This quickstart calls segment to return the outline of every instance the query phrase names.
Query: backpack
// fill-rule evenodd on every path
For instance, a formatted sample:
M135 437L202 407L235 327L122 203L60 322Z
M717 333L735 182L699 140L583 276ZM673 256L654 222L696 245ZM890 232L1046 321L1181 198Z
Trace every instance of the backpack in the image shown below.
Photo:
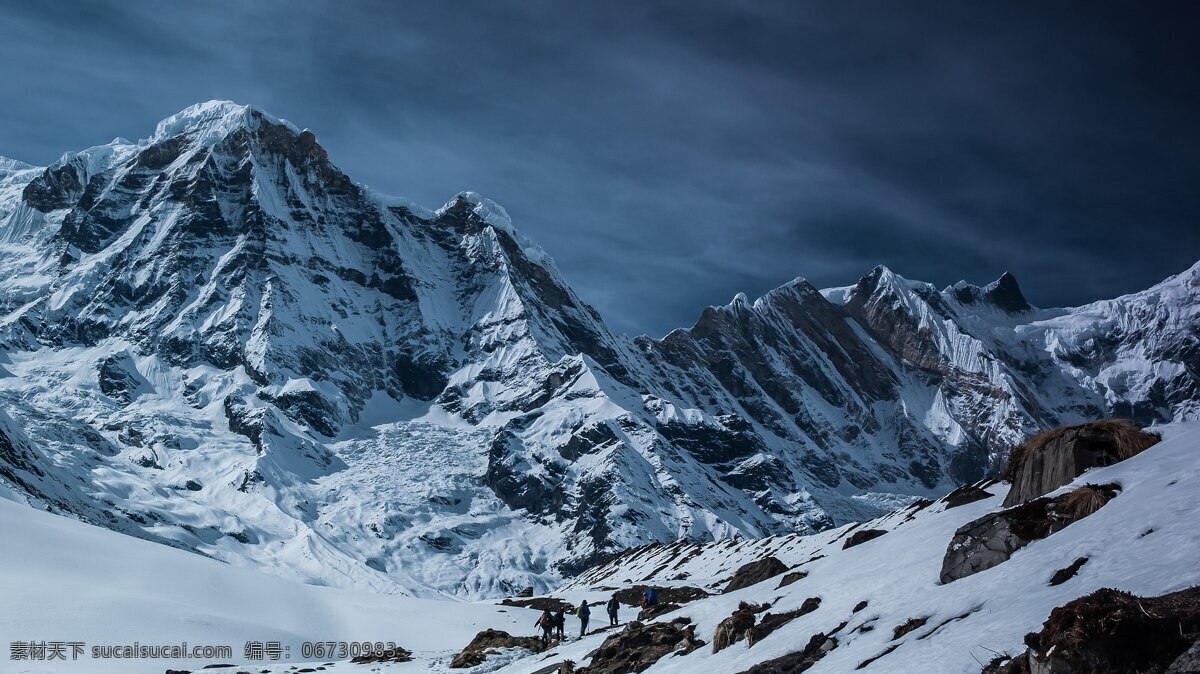
M655 589L652 587L646 591L646 595L647 603L651 604L655 604L657 599Z
M581 618L589 617L590 613L590 609L586 603L582 603L577 611L577 616Z

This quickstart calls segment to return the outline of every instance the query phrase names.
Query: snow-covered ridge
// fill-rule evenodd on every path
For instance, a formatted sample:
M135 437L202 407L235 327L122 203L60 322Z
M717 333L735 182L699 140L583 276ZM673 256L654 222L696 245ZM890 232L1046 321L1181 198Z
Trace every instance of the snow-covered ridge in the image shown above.
M191 135L198 144L209 145L227 136L235 129L255 125L261 120L266 123L284 126L296 134L302 133L300 129L289 121L277 118L254 106L242 105L226 100L213 100L191 106L159 122L153 135L140 144L153 144L184 133Z
M1039 428L1120 413L1146 423L1187 418L1199 399L1195 269L1142 294L1067 311L1021 307L1015 279L939 290L879 267L830 299L800 278L758 298L705 309L695 324L659 339L620 337L568 286L545 252L519 234L503 207L469 191L432 210L366 189L336 168L313 135L250 107L211 101L166 119L145 142L122 141L67 155L59 165L0 176L0 397L7 415L0 436L15 449L0 455L0 481L32 504L130 534L307 582L427 595L496 596L530 586L546 589L623 547L682 538L691 541L816 531L871 517L912 498L936 496L997 466L1013 443Z

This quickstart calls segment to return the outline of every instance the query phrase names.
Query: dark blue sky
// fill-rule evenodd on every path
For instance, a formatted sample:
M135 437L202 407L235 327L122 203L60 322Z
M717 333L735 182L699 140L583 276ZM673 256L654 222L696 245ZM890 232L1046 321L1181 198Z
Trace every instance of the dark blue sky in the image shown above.
M202 99L225 98L256 105L314 131L335 162L360 182L435 207L460 190L477 190L506 206L518 227L550 252L576 289L622 332L658 334L693 322L705 305L727 302L738 290L754 296L800 275L821 286L850 284L878 263L940 286L962 279L983 284L1010 269L1036 305L1076 304L1143 288L1200 260L1200 3L1022 2L620 2L590 3L526 2L12 2L0 11L0 154L39 164L118 136L144 138L159 119Z

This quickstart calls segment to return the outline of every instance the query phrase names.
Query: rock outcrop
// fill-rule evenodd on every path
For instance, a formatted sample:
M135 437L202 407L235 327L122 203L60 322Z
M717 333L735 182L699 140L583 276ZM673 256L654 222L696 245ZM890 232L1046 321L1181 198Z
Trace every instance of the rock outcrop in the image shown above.
M624 630L607 638L595 652L589 665L576 670L576 674L627 674L644 671L663 657L672 654L684 655L704 646L704 642L695 637L695 627L688 618L684 617L670 621L647 624L633 621Z
M487 629L478 633L466 647L452 659L449 668L460 669L474 667L484 662L489 655L496 653L499 649L512 648L521 648L534 652L541 652L548 647L537 637L515 636L501 630Z
M738 568L722 592L727 593L748 587L787 572L790 568L776 557L768 557L745 564Z
M983 669L984 674L1052 673L1057 674L1123 674L1130 672L1190 672L1188 661L1195 662L1196 641L1200 638L1200 586L1157 597L1138 597L1122 591L1106 588L1074 600L1053 610L1040 632L1028 634L1024 640L1029 650L1010 659L998 659Z
M1053 429L1034 436L1012 451L1005 474L1012 486L1004 502L1005 507L1017 505L1043 495L1069 483L1089 468L1108 465L1128 458L1146 449L1160 440L1159 436L1143 431L1125 420L1110 419Z
M996 566L1008 560L1015 551L1034 541L1044 538L1093 512L1117 494L1115 485L1086 485L1054 498L1041 498L1004 510L986 515L962 526L956 531L944 557L940 580L944 584Z
M873 529L861 529L856 531L847 538L843 545L843 549L853 547L882 536L886 534L887 530Z
M977 483L966 485L961 485L939 500L945 504L945 509L951 509L979 501L994 495L986 491L986 487L994 481L986 480Z
M708 592L700 588L692 586L655 586L656 597L659 602L674 603L680 605L709 596ZM642 584L638 584L618 591L614 593L620 603L630 606L640 606L643 595L649 586Z
M776 658L759 663L739 674L796 674L808 670L838 645L838 639L819 633L812 636L804 649Z

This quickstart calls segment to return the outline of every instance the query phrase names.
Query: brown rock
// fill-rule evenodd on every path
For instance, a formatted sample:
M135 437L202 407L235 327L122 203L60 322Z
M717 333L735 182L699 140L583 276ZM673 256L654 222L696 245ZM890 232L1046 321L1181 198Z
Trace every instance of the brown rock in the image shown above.
M661 658L672 653L684 654L689 653L705 645L703 641L695 638L695 626L690 624L690 619L684 617L668 622L645 624L636 621L629 623L626 629L607 638L595 652L589 665L575 670L577 674L629 674L646 670Z
M956 531L944 557L940 580L944 584L996 566L1008 560L1015 551L1036 540L1042 539L1093 512L1116 495L1116 485L1086 485L1071 492L1052 498L1039 498L999 512L991 513L964 525Z
M1187 654L1195 650L1195 644L1200 635L1200 586L1157 597L1139 597L1114 589L1102 589L1054 609L1040 632L1028 634L1025 640L1030 649L992 672L1088 672L1094 674L1177 671L1171 668L1182 659L1179 667L1185 667Z
M886 530L870 529L862 529L855 532L844 542L843 549L850 548L882 536L888 533Z
M724 594L750 586L787 572L789 567L777 558L771 556L745 564L738 568L723 591Z
M549 646L536 637L515 637L501 630L487 629L478 633L472 641L458 654L453 658L449 666L456 669L473 667L483 663L490 651L498 649L517 647L522 648L535 652L542 652Z
M1112 419L1054 429L1034 436L1012 451L1004 475L1013 483L1003 505L1008 507L1027 502L1071 482L1088 468L1108 465L1131 457L1158 442L1161 436L1143 431L1127 421Z

